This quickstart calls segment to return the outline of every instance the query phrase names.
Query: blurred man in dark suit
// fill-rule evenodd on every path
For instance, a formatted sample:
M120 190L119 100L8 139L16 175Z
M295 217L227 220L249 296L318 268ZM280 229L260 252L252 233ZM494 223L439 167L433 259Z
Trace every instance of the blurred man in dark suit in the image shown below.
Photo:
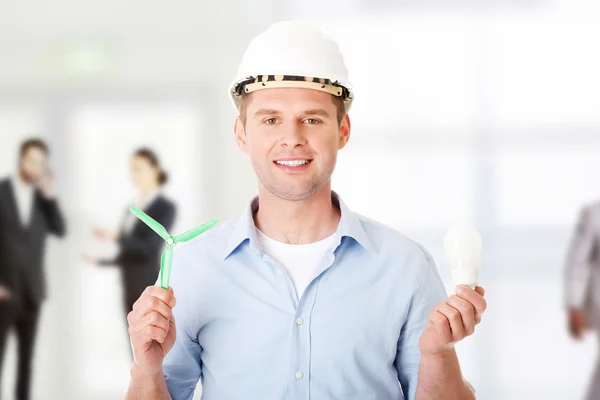
M46 295L45 279L43 269L44 248L47 235L51 233L62 237L65 233L65 224L53 192L53 176L48 167L49 150L45 142L39 139L29 139L21 145L18 169L13 176L0 180L0 377L7 335L10 329L14 328L17 336L19 356L16 391L16 399L21 400L30 400L31 365L34 352L35 337L42 303Z

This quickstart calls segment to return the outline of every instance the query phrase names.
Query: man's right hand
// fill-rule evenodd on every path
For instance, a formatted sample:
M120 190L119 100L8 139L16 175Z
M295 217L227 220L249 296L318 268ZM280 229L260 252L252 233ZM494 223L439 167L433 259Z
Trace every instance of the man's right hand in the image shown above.
M10 299L11 295L11 293L9 289L1 284L0 285L0 301Z
M577 340L582 340L583 336L586 329L586 324L584 315L581 309L571 308L569 311L569 330L572 337Z
M176 338L176 328L172 310L176 303L172 287L167 290L157 286L151 286L147 288L133 306L133 310L128 315L129 333L134 356L134 364L137 374L151 376L159 373L162 369L163 359L173 346Z

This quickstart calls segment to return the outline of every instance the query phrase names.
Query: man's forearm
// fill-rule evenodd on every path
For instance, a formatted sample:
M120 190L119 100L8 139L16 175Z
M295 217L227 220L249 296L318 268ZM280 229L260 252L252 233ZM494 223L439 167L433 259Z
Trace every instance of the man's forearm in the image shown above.
M418 383L416 394L416 400L474 400L476 397L469 385L465 382L460 369L460 365L454 349L447 353L432 355L422 355L419 371Z
M167 388L166 382L162 371L153 376L145 376L140 373L135 365L131 368L131 382L127 393L126 400L172 400Z

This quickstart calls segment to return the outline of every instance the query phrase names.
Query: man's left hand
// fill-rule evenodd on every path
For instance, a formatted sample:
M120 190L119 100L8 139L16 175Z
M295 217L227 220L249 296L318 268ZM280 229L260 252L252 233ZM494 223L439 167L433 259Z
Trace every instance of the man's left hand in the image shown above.
M39 180L39 188L42 194L46 199L50 199L54 197L54 177L52 172L48 168L42 175Z
M487 309L487 303L484 297L485 291L482 287L478 286L474 290L467 286L461 285L457 287L457 294L451 296L446 300L441 302L435 306L428 316L427 326L420 339L420 349L422 354L434 354L443 353L453 348L455 344L468 336L472 335L476 326L481 322L482 314Z

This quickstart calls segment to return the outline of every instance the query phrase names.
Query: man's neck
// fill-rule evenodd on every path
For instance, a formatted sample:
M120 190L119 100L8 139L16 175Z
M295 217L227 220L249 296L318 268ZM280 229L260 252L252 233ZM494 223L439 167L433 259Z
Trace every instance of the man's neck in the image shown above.
M270 238L284 243L295 244L306 244L313 243L331 236L336 230L340 220L340 210L332 204L330 184L327 184L317 192L306 199L299 201L292 201L284 200L275 196L262 187L259 190L259 208L254 217L256 227Z
M32 183L28 180L27 180L25 175L20 169L16 171L15 175L16 179L21 186L30 187L32 186Z

